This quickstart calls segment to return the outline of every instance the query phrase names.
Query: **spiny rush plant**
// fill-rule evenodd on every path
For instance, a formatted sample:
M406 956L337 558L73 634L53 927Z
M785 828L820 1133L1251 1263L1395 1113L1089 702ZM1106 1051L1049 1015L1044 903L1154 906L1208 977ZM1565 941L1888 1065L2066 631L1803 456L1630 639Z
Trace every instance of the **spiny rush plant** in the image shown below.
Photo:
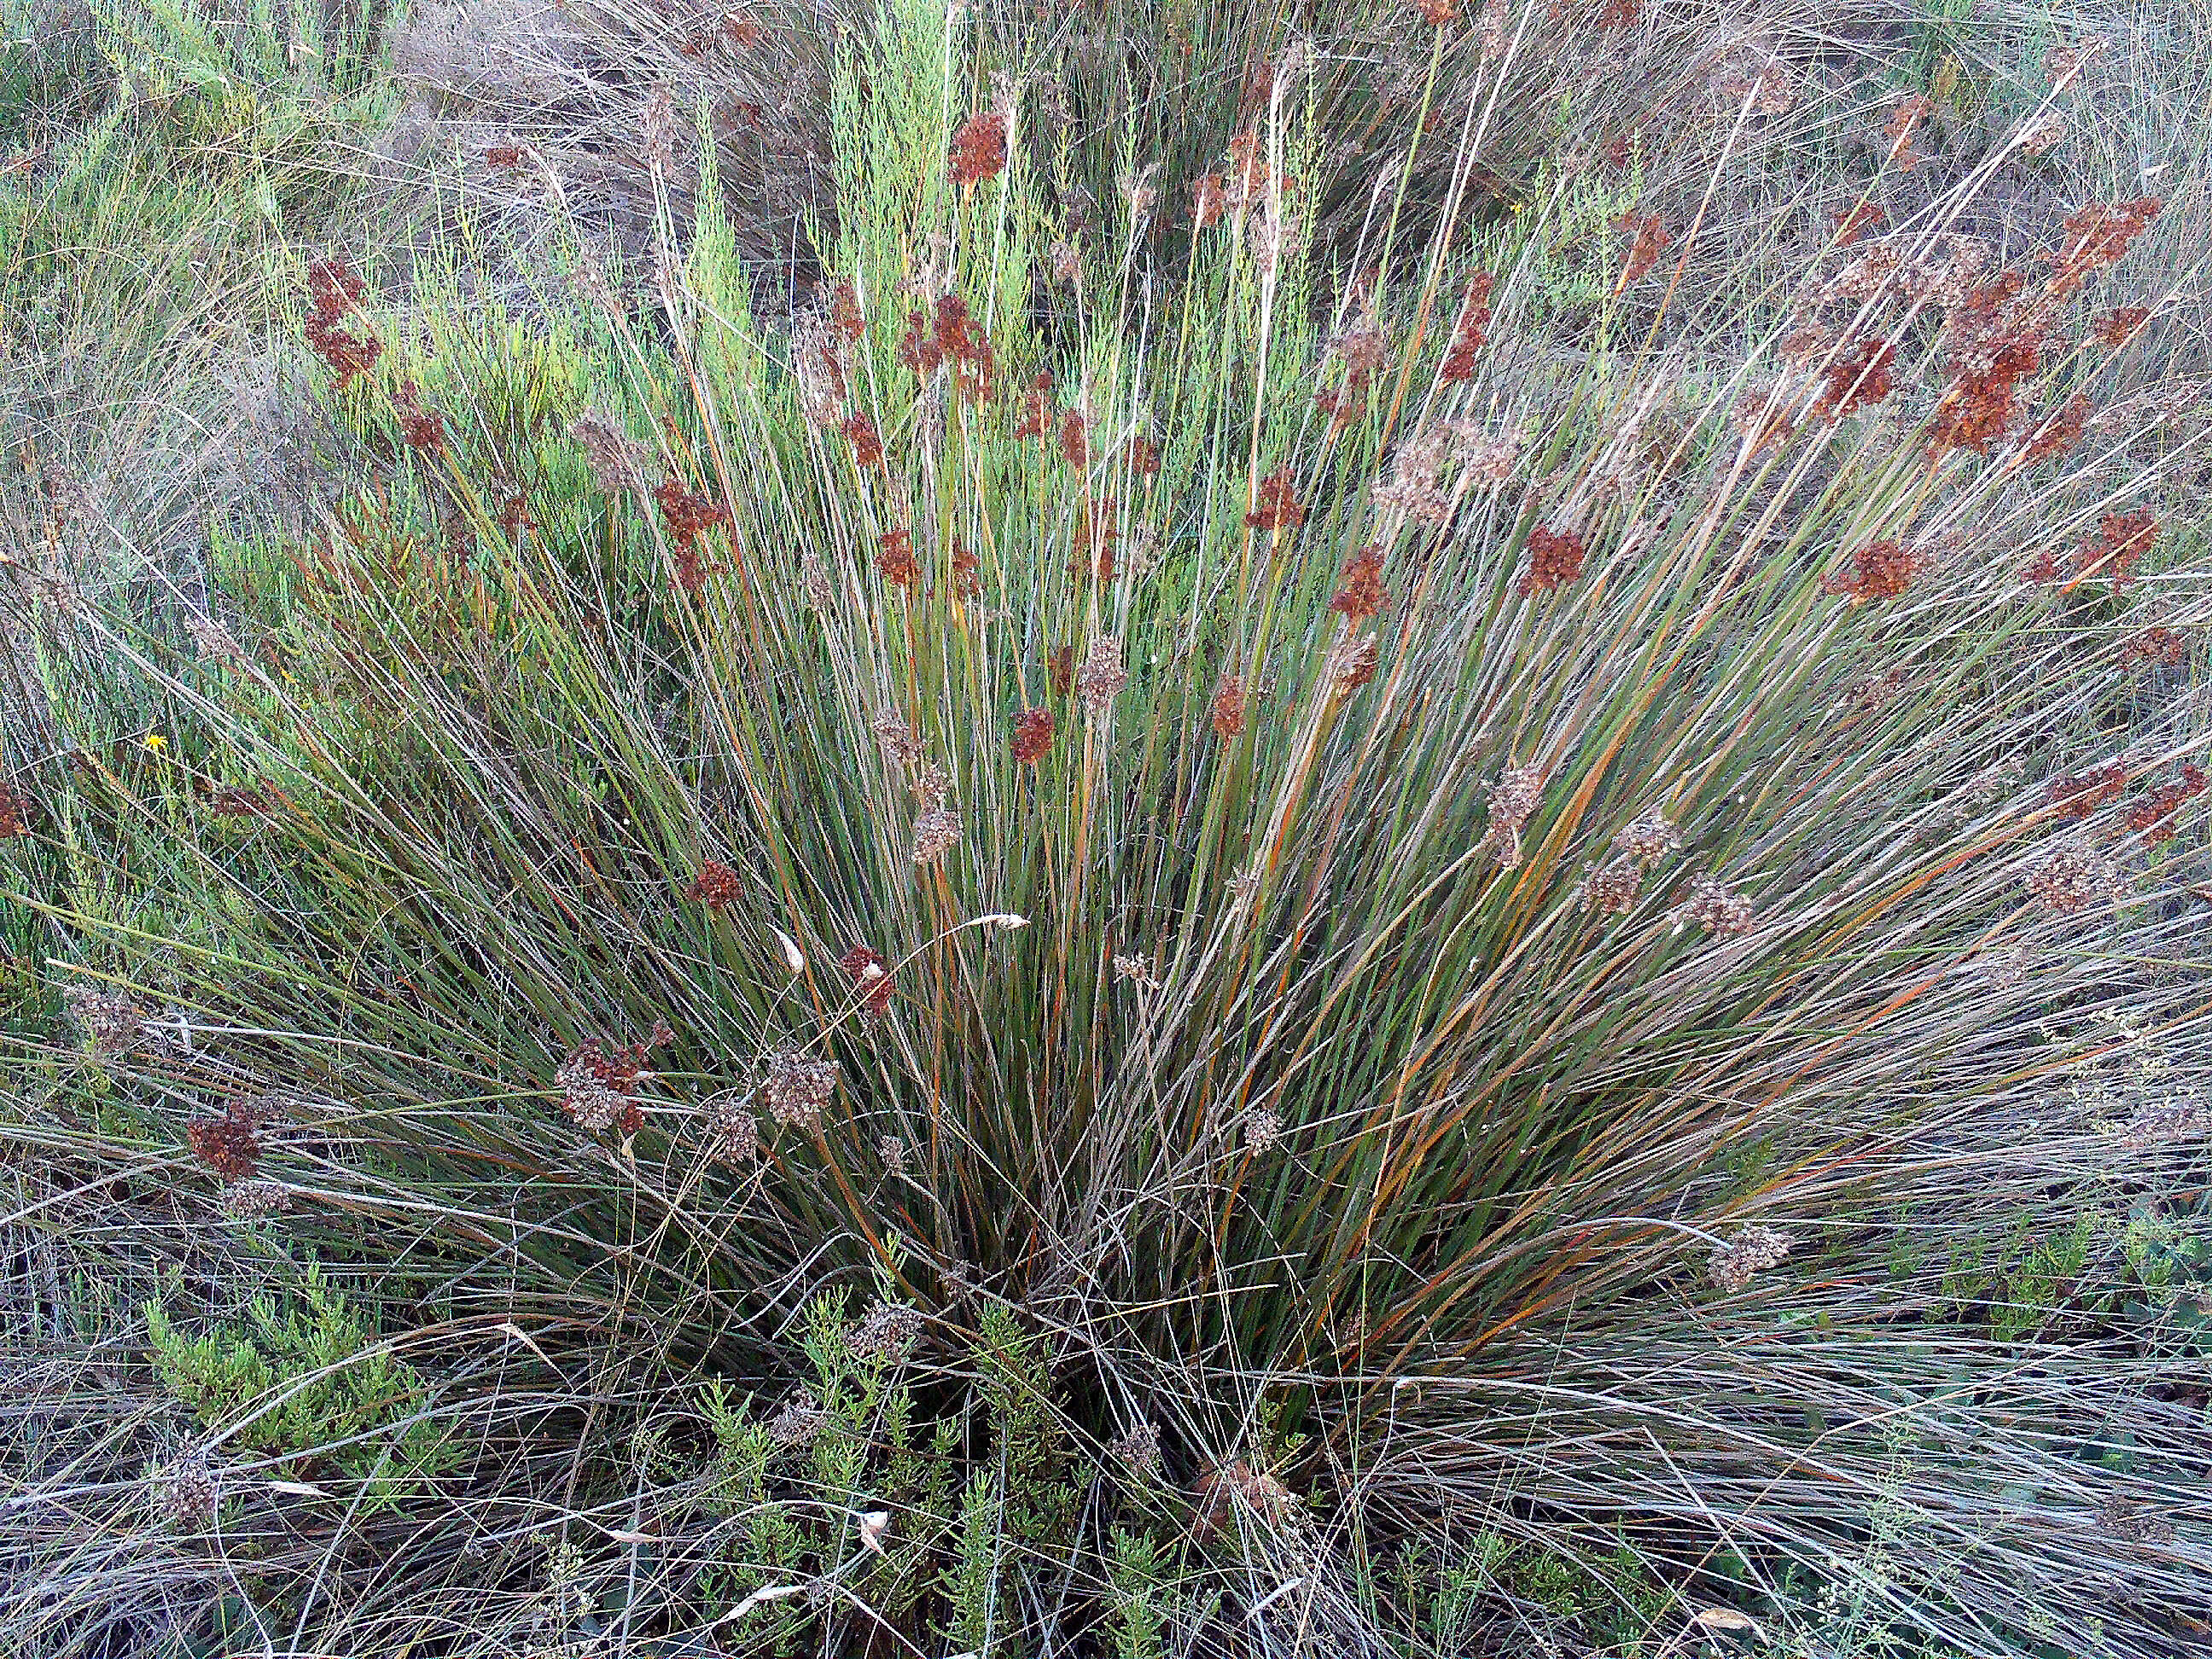
M2199 535L2159 483L2207 434L2193 404L2119 399L2134 327L2091 303L2159 203L2088 203L2054 246L2007 269L1952 228L1981 176L1874 235L1850 212L1791 290L1747 295L1698 276L1699 198L1639 201L1591 227L1587 173L1544 171L1517 214L1471 210L1485 105L1471 100L1433 231L1406 232L1384 191L1340 270L1310 257L1327 148L1293 70L1275 75L1191 200L1188 261L1152 258L1148 227L1184 210L1133 177L1079 241L947 15L918 2L844 52L833 98L837 208L820 291L781 328L761 324L711 188L681 235L665 207L642 312L587 258L523 316L465 306L420 269L411 315L333 260L306 270L303 338L327 366L353 487L305 543L228 540L226 609L173 641L112 613L75 618L168 699L161 729L12 787L14 901L39 917L80 1039L38 1050L57 1079L100 1063L97 1110L60 1091L6 1133L95 1168L162 1169L313 1241L437 1274L441 1342L504 1356L457 1373L455 1401L514 1437L467 1476L478 1509L632 1502L577 1489L604 1398L778 1370L808 1297L875 1284L956 1420L963 1389L1079 1447L1158 1444L1169 1484L1145 1526L1107 1537L1109 1486L1017 1482L977 1449L958 1511L929 1499L953 1565L898 1622L842 1593L775 1606L777 1641L950 1640L995 1653L1177 1627L1192 1651L1280 1650L1377 1617L1352 1589L1364 1553L1471 1538L1626 1558L1686 1596L1789 1598L1848 1558L1869 1626L1991 1654L2061 1630L2072 1652L2166 1652L2202 1607L2202 1545L2112 1516L2203 1517L2185 1431L2148 1407L2187 1359L2050 1325L1948 1319L1942 1251L1988 1211L2090 1179L2115 1153L2063 1088L2100 1014L2193 1053L2206 1018L2188 940L2200 738L2156 690L2185 669ZM624 1620L740 1638L756 1600L703 1604L700 1534L601 1518L673 1587ZM1735 63L1698 132L1717 180L1790 100ZM1607 273L1571 346L1535 332L1568 225ZM1132 1575L1162 1544L1238 1565L1217 1595L1155 1606ZM470 1529L459 1501L411 1535L448 1576ZM1051 1413L970 1359L1024 1348ZM825 1489L870 1516L862 1429ZM2162 422L2168 458L2128 474L2113 463ZM558 1377L503 1394L511 1362Z

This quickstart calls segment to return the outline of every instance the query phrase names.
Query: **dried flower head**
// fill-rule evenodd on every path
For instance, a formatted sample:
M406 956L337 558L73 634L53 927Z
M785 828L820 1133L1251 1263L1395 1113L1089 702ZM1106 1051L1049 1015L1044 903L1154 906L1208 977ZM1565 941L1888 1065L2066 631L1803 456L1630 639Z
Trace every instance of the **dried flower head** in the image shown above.
M690 901L702 903L714 911L725 910L742 896L742 879L734 869L720 861L709 860L702 862L696 878L685 890L684 897Z
M912 1153L908 1143L898 1135L884 1134L878 1140L878 1153L887 1176L903 1177L909 1173Z
M1680 831L1665 817L1656 805L1644 812L1614 835L1613 844L1617 852L1647 867L1683 844Z
M2176 780L2154 786L2144 796L2131 805L2123 819L2127 830L2142 834L2146 842L2154 845L2179 833L2174 817L2183 805L2206 790L2207 773L2194 763L2184 763Z
M289 1210L292 1204L292 1190L284 1184L273 1180L250 1178L232 1182L222 1188L219 1202L225 1217L235 1220L252 1220Z
M262 1149L258 1129L262 1115L253 1103L235 1098L228 1102L222 1116L196 1119L186 1124L186 1143L194 1158L227 1183L243 1181L255 1175Z
M2116 1496L2105 1500L2094 1511L2098 1525L2109 1534L2130 1541L2159 1545L2172 1544L2176 1534L2172 1523L2155 1511L2138 1503Z
M2130 1151L2147 1151L2179 1141L2202 1139L2212 1134L2212 1112L2208 1112L2200 1100L2191 1097L2140 1105L2128 1121L2118 1128L2120 1144Z
M879 536L876 563L878 572L888 583L910 592L920 580L921 571L915 554L911 532L902 528L896 528Z
M2115 349L2124 346L2150 316L2150 307L2141 306L2130 306L2116 308L2097 319L2091 326L2091 334L2102 344Z
M1617 289L1626 289L1654 270L1673 238L1659 216L1640 212L1626 212L1614 220L1616 228L1631 239Z
M1104 711L1128 682L1128 676L1121 665L1121 649L1118 639L1109 635L1093 638L1083 662L1074 677L1074 690L1087 709L1095 714Z
M1825 386L1810 410L1815 419L1838 420L1861 408L1880 404L1891 395L1895 352L1890 342L1878 334L1862 335L1837 347L1820 372Z
M1153 1481L1161 1476L1164 1463L1158 1424L1147 1421L1140 1423L1109 1444L1109 1452L1130 1475L1141 1481Z
M1131 952L1115 955L1112 961L1115 977L1117 981L1133 983L1146 989L1158 989L1163 983L1152 958L1141 953Z
M732 1170L743 1170L758 1160L762 1154L761 1123L741 1092L726 1091L708 1102L704 1116L708 1158L713 1161Z
M1581 909L1602 915L1623 914L1632 908L1641 892L1644 868L1642 862L1632 857L1622 854L1590 872L1581 885Z
M1846 208L1837 210L1833 216L1837 228L1834 239L1837 246L1849 246L1881 228L1887 222L1886 210L1873 202L1862 200Z
M1277 1477L1257 1469L1240 1457L1210 1468L1198 1481L1194 1533L1200 1540L1237 1523L1241 1516L1278 1532L1290 1529L1297 1515L1297 1499Z
M1012 750L1018 762L1036 765L1049 751L1054 731L1054 723L1050 709L1041 706L1026 709L1017 718L1011 742Z
M1730 890L1708 874L1692 878L1689 897L1677 910L1678 918L1717 935L1735 935L1749 931L1755 921L1754 907L1747 896Z
M917 866L936 864L961 840L964 828L959 812L950 805L940 804L929 808L918 816L915 827L911 860Z
M1378 655L1376 637L1371 632L1343 637L1330 647L1324 663L1324 675L1334 695L1345 696L1370 682L1377 671Z
M71 1018L91 1041L96 1054L112 1056L128 1053L140 1043L146 1032L144 1012L125 998L106 995L83 987L72 987L64 991L64 1000Z
M829 1425L829 1415L811 1390L802 1386L766 1425L769 1437L775 1445L787 1448L812 1443Z
M419 389L412 380L404 380L394 398L395 410L398 417L403 444L419 451L428 452L442 448L446 441L442 416L425 409L421 402Z
M1507 766L1489 789L1486 843L1502 868L1517 869L1521 857L1520 830L1540 801L1546 775L1541 766Z
M1854 552L1849 568L1823 579L1822 586L1826 592L1849 597L1855 604L1875 599L1893 599L1905 592L1923 568L1924 562L1918 554L1894 539L1884 539L1864 544Z
M1556 532L1540 525L1533 529L1528 538L1527 558L1516 584L1516 592L1523 598L1554 591L1577 580L1583 569L1587 548L1582 537L1571 532Z
M26 837L30 833L28 822L30 807L28 799L4 781L0 781L0 840Z
M2066 136L2066 124L2063 116L2054 111L2045 110L2028 117L2015 131L2013 142L2027 154L2041 155L2054 147Z
M887 1012L894 994L893 981L885 959L866 945L857 945L840 957L839 965L853 982L863 1007L872 1016L880 1016Z
M1913 148L1914 137L1920 125L1936 110L1934 101L1923 94L1909 94L1898 100L1885 124L1882 134L1890 141L1887 159L1895 163L1901 171L1911 171L1918 161Z
M1495 280L1492 273L1478 270L1471 278L1437 374L1444 383L1465 383L1475 378L1478 355L1486 343L1492 311L1491 302Z
M2045 803L2058 822L2079 822L2124 792L2129 778L2128 767L2124 762L2112 762L2082 774L2066 776L2053 781L2046 790Z
M969 188L996 176L1005 168L1007 158L1007 117L1005 112L994 110L977 112L963 124L951 142L950 155L950 174L953 183Z
M635 1133L643 1125L643 1114L633 1099L641 1084L653 1075L646 1065L653 1050L673 1040L673 1033L664 1022L657 1022L648 1039L611 1050L604 1038L588 1038L572 1049L555 1073L554 1082L561 1091L562 1112L587 1133L598 1134L614 1128L626 1138Z
M383 350L382 343L372 333L354 334L343 325L343 319L356 307L366 288L342 260L321 260L310 266L307 276L312 313L302 329L306 342L332 369L341 390L373 367Z
M2054 48L2047 52L2043 60L2043 67L2055 90L2062 89L2077 77L2083 69L2108 50L2110 43L2103 37L2089 36L2070 46Z
M2185 635L2171 628L2156 624L2140 631L2124 642L2118 653L2118 665L2125 671L2142 665L2154 668L2177 667L2187 659L2188 644Z
M1285 465L1260 480L1255 491L1255 506L1244 518L1248 527L1268 532L1296 528L1304 522L1307 510L1296 498L1288 467Z
M1344 616L1349 623L1356 624L1376 614L1387 599L1382 582L1382 557L1379 544L1370 543L1358 550L1346 562L1343 574L1343 584L1330 603L1330 609Z
M1255 1103L1243 1113L1243 1139L1246 1151L1255 1157L1263 1156L1273 1150L1281 1139L1284 1126L1280 1113L1270 1106Z
M2107 514L2101 516L2096 537L2085 542L2075 557L2081 575L2107 575L2117 586L2124 586L2134 580L2134 567L2149 550L2160 528L2159 520L2148 511L2124 514Z
M771 1117L781 1126L799 1127L811 1132L820 1129L823 1109L834 1096L840 1073L834 1060L810 1056L801 1050L784 1048L769 1056L760 1093Z
M919 1343L925 1331L923 1316L912 1306L879 1301L846 1334L847 1346L854 1357L866 1364L886 1364L902 1361Z
M2033 898L2055 913L2067 916L2110 900L2119 891L2119 874L2115 866L2103 853L2085 842L2073 842L2056 848L2028 868L2022 881Z
M1710 1282L1725 1291L1732 1293L1744 1290L1757 1273L1774 1267L1785 1260L1796 1242L1791 1237L1767 1225L1754 1225L1741 1231L1733 1239L1715 1247L1706 1272Z
M151 1470L147 1485L153 1504L164 1525L178 1532L198 1533L214 1524L222 1497L220 1480L214 1463L204 1450L193 1450L181 1454Z
M1232 740L1244 731L1248 708L1248 698L1244 678L1241 674L1225 672L1221 675L1209 706L1211 724L1217 736L1224 741Z
M846 439L855 466L864 470L881 469L886 454L877 425L866 414L856 411L839 422L839 429Z

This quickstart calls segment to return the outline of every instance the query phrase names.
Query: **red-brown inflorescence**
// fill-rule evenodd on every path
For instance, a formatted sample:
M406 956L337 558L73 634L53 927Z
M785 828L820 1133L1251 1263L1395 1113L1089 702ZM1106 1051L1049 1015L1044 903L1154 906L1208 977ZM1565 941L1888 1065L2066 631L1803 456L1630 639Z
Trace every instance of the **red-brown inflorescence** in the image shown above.
M1056 431L1056 417L1051 396L1053 380L1049 371L1039 371L1021 399L1023 414L1012 434L1017 438L1048 438Z
M2050 288L2056 297L2067 297L2080 290L2093 275L2119 262L2135 240L2157 217L2164 204L2160 198L2143 198L2110 203L2090 203L2067 217L2062 228L2065 240L2063 252L2057 255Z
M1048 657L1048 678L1054 692L1063 696L1073 693L1075 669L1073 647L1064 646L1052 649Z
M2070 775L2053 781L2046 790L2045 803L2058 822L2079 822L2125 790L2128 777L2127 766L2117 761L2082 774Z
M1248 696L1243 676L1225 672L1220 678L1210 705L1211 723L1218 737L1225 741L1235 738L1244 731L1248 711Z
M2146 628L2123 643L2118 654L2118 665L2124 670L2131 669L2140 663L2155 668L2178 666L2187 659L2188 645L2184 635L2172 628L2160 625Z
M657 1021L649 1038L611 1051L605 1038L588 1038L572 1050L555 1073L555 1083L561 1089L562 1112L587 1133L599 1133L615 1128L626 1139L642 1127L643 1114L633 1099L641 1082L651 1075L646 1066L653 1050L673 1041L673 1032L664 1021Z
M1005 168L1007 157L1007 117L1003 111L985 111L971 116L956 133L950 149L950 174L954 184L969 187L998 175Z
M1516 590L1522 598L1554 591L1579 579L1588 550L1582 537L1571 532L1556 532L1539 525L1530 533L1528 547L1528 561L1516 582Z
M950 564L954 594L960 599L974 599L981 594L980 562L976 555L962 542L956 539L952 546Z
M1488 271L1478 270L1471 278L1439 372L1440 380L1449 384L1471 381L1475 378L1477 356L1487 339L1487 328L1492 315L1491 300L1495 279Z
M854 412L841 422L840 429L848 441L855 465L864 470L880 468L884 461L884 449L880 434L873 421L865 413Z
M29 800L4 781L0 781L0 840L26 837L29 833Z
M742 881L738 872L729 866L718 860L708 860L702 862L695 878L685 890L686 900L702 903L712 911L724 911L742 896Z
M1935 414L1929 439L1932 453L1960 447L1981 454L2009 428L2019 407L2019 382L2040 369L2043 329L2039 301L2021 302L2024 281L2017 271L2008 271L1969 290L1961 302L1952 308L1944 330L1950 342L1945 362L1949 380Z
M260 1112L252 1103L241 1099L229 1100L222 1116L193 1120L186 1124L186 1141L192 1156L228 1183L250 1179L256 1171L262 1148L259 1134Z
M365 289L362 282L342 260L321 260L309 267L307 280L312 313L302 330L307 343L331 368L341 389L368 370L382 353L382 343L372 333L354 334L343 325L347 313L356 308Z
M269 816L276 809L267 786L224 785L211 791L208 799L208 809L214 816L239 818Z
M1848 208L1838 210L1834 216L1837 226L1835 241L1837 246L1849 246L1880 228L1886 222L1886 212L1881 206L1869 201L1861 201Z
M872 1015L879 1016L887 1012L894 994L893 981L884 957L866 945L856 945L839 958L839 965L852 981L862 1006Z
M729 522L726 511L706 496L686 489L672 477L663 481L653 492L674 548L678 584L686 592L696 593L711 568L698 552L697 538L706 530Z
M878 550L876 561L878 570L884 580L902 589L911 590L919 580L920 568L915 556L910 532L898 527L878 537Z
M1305 519L1305 508L1297 499L1287 465L1279 467L1261 480L1257 487L1255 505L1243 520L1248 527L1268 532L1297 528Z
M1863 334L1838 346L1820 372L1825 386L1810 411L1816 419L1838 420L1860 408L1880 404L1892 392L1894 349L1889 341L1879 334Z
M1093 577L1103 582L1112 582L1116 574L1115 551L1119 533L1115 520L1116 502L1109 495L1094 502L1086 499L1080 510L1075 529L1073 551L1069 566L1070 574L1079 578Z
M1882 130L1891 143L1887 159L1895 162L1900 171L1911 171L1918 159L1914 149L1914 137L1919 126L1935 110L1934 101L1925 94L1911 94L1899 99Z
M2031 462L2063 455L2078 445L2082 437L2090 408L2086 395L2076 392L2058 409L2039 423L2030 435L2024 451Z
M414 449L426 452L442 448L446 441L441 415L424 410L420 399L419 389L413 380L404 380L394 399L404 443Z
M1034 766L1048 752L1054 737L1054 723L1050 709L1041 706L1025 709L1017 719L1011 740L1012 750L1016 760Z
M1342 586L1331 601L1330 609L1343 616L1354 625L1379 612L1387 597L1382 581L1382 559L1379 544L1371 543L1357 550L1345 566Z
M1622 214L1614 221L1616 228L1632 239L1618 286L1623 289L1642 278L1656 267L1673 237L1662 219L1655 214L1632 211Z
M1416 9L1425 21L1435 27L1441 27L1453 21L1457 12L1457 0L1413 0Z
M2208 775L2196 764L2183 764L2178 781L2155 786L2148 794L2132 805L2124 818L2128 830L2141 833L2146 842L2154 845L2179 833L2174 818L2181 806L2206 789Z
M2133 582L2135 566L2149 550L2160 528L2158 519L2147 510L2123 514L2108 513L2100 518L2097 536L2086 541L2075 556L2081 575L2106 575L2118 586Z
M1825 591L1850 597L1856 603L1871 599L1897 598L1907 591L1923 568L1923 560L1913 550L1895 539L1884 538L1864 544L1853 553L1849 568L1823 579Z
M832 291L830 319L831 329L848 343L857 343L865 332L866 323L859 305L856 288L851 281L836 283Z
M1087 422L1081 412L1071 410L1063 416L1059 428L1059 447L1061 458L1069 466L1080 470L1090 466L1091 454Z

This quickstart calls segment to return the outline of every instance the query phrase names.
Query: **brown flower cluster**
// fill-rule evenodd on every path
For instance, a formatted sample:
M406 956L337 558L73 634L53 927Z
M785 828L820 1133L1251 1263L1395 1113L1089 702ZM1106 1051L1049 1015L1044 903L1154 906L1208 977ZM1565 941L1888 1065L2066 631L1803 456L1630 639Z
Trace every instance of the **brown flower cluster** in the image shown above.
M2027 459L2032 462L2066 454L2081 442L2087 423L2090 406L2085 395L2078 392L2070 397L2065 404L2039 423L2030 435L2024 449Z
M810 1057L796 1049L781 1049L769 1056L760 1094L772 1118L780 1125L815 1132L821 1127L823 1109L834 1096L840 1072L834 1061Z
M1462 307L1439 371L1439 379L1446 383L1464 383L1475 378L1477 356L1487 339L1487 328L1492 315L1491 301L1495 279L1490 272L1478 270L1470 279Z
M1330 647L1325 659L1324 672L1334 695L1344 696L1372 681L1378 665L1378 650L1374 634L1368 633L1344 637Z
M852 981L862 1007L872 1017L880 1017L887 1012L894 994L894 986L884 957L866 945L856 945L839 958L839 965Z
M605 1038L588 1038L572 1050L555 1073L555 1083L562 1092L562 1110L583 1130L594 1134L615 1128L625 1138L634 1135L643 1124L643 1115L633 1098L641 1083L652 1075L646 1066L653 1051L673 1041L674 1035L665 1021L657 1021L649 1038L611 1051Z
M1128 676L1121 663L1121 650L1118 640L1109 635L1094 638L1073 680L1074 691L1087 708L1095 714L1103 711L1127 684Z
M952 183L968 188L997 176L1005 167L1007 158L1007 117L1003 111L987 111L973 115L957 131L950 149L950 173Z
M2009 429L2020 405L2020 382L2040 369L2044 330L2042 299L2022 301L2023 279L2017 271L2007 271L1972 289L1960 303L1952 307L1945 323L1947 384L1932 421L1929 446L1934 454L1957 448L1981 454Z
M30 833L28 820L30 806L28 799L5 781L0 780L0 840L25 837Z
M1911 171L1919 159L1914 149L1915 136L1922 123L1936 110L1934 101L1925 94L1911 94L1899 100L1884 125L1884 136L1891 142L1887 159L1895 163L1900 171Z
M1706 1276L1714 1285L1731 1294L1745 1289L1758 1273L1778 1266L1785 1259L1796 1241L1772 1227L1756 1225L1744 1229L1729 1242L1715 1246Z
M729 522L727 511L704 495L684 489L672 476L656 487L653 493L674 547L678 584L688 593L697 593L712 568L701 558L697 545L698 537L707 530Z
M1254 508L1244 516L1247 527L1269 532L1299 527L1307 514L1304 506L1297 500L1288 466L1280 466L1260 481L1256 489L1256 501Z
M878 469L884 465L885 452L880 434L874 422L866 414L856 411L845 417L839 424L839 429L847 440L854 464L862 470Z
M1217 736L1224 741L1229 741L1242 734L1245 727L1249 702L1244 678L1239 674L1225 672L1221 675L1209 706L1211 725Z
M1910 587L1924 566L1921 556L1894 539L1881 539L1856 549L1847 570L1823 578L1823 591L1850 597L1854 603L1899 597Z
M2123 819L2128 830L2142 834L2147 842L2154 845L2179 833L2173 819L2182 805L2204 791L2208 781L2204 769L2194 764L2183 764L2177 781L2155 786L2146 796L2133 803Z
M896 350L897 361L925 379L947 363L952 366L957 390L973 399L989 396L995 368L995 354L989 340L961 296L949 294L937 300L933 314L916 310L909 314L907 329Z
M1662 220L1655 214L1632 211L1622 214L1614 221L1616 228L1632 240L1617 288L1625 289L1652 271L1673 239Z
M2184 635L2170 627L2154 625L2139 632L2123 643L2118 654L2119 667L2127 671L2140 664L2160 669L2178 666L2186 659L2189 647Z
M2118 307L2096 319L2091 326L2091 333L2101 344L2116 349L2124 346L2150 315L2149 307L2140 306Z
M194 1119L186 1124L186 1141L192 1156L227 1183L246 1181L255 1174L263 1146L258 1132L263 1115L253 1103L233 1098L220 1117Z
M1054 732L1054 722L1050 708L1040 706L1025 709L1017 719L1011 740L1012 752L1018 762L1031 765L1038 763L1049 750Z
M1710 875L1700 875L1691 879L1689 896L1677 912L1681 919L1703 928L1708 933L1721 935L1737 935L1749 931L1756 921L1754 908L1749 897L1731 890Z
M1520 830L1540 801L1545 775L1540 766L1507 766L1488 792L1486 832L1484 843L1504 869L1516 868L1521 860Z
M1862 335L1838 346L1820 370L1824 389L1811 409L1815 419L1838 420L1860 408L1880 404L1891 395L1895 354L1890 341L1877 333Z
M1370 543L1357 550L1347 562L1343 572L1343 584L1331 601L1329 608L1345 617L1348 622L1356 624L1376 614L1388 599L1382 582L1382 558L1379 544Z
M1021 394L1021 416L1012 432L1016 438L1050 439L1057 431L1057 414L1052 398L1053 378L1049 371L1040 371L1034 378L1029 388Z
M2056 914L2068 916L2112 897L2119 890L2119 874L2109 860L2092 847L2077 843L2058 847L2030 867L2022 878L2031 896Z
M2148 197L2129 200L2087 204L2063 221L2064 250L2057 258L2050 288L2056 297L2067 297L2080 290L2093 275L2119 262L2133 242L2162 211L2163 199Z
M921 571L915 552L911 533L904 528L896 528L879 536L876 565L878 572L887 582L903 590L911 592L919 581Z
M2106 574L2118 586L2133 582L2135 566L2149 550L2160 529L2159 520L2147 510L2127 514L2107 514L2101 516L2096 537L2085 541L2076 555L2076 566L2082 575Z
M1881 206L1869 201L1861 201L1846 209L1838 210L1833 216L1837 226L1835 242L1837 246L1848 246L1881 228L1886 221L1886 212Z
M320 260L311 266L307 276L312 313L302 330L307 343L331 368L341 389L372 367L382 352L382 342L371 333L354 334L343 325L346 314L356 308L366 288L342 260Z
M2078 822L2087 817L2099 808L2124 792L2129 777L2125 763L2115 762L2089 771L2054 781L2046 789L2045 805L2052 810L2054 819L2062 822Z
M718 912L725 910L743 895L742 879L733 868L718 860L708 860L702 862L695 878L685 890L684 897Z
M418 386L412 380L404 380L394 398L404 444L418 451L428 452L442 448L446 441L442 416L422 407Z
M1522 598L1554 591L1577 580L1583 568L1587 550L1583 538L1571 532L1557 532L1539 525L1530 533L1527 562L1517 580L1515 591Z
M208 811L216 817L240 818L268 816L275 811L275 804L268 786L223 785L211 791L208 799Z

